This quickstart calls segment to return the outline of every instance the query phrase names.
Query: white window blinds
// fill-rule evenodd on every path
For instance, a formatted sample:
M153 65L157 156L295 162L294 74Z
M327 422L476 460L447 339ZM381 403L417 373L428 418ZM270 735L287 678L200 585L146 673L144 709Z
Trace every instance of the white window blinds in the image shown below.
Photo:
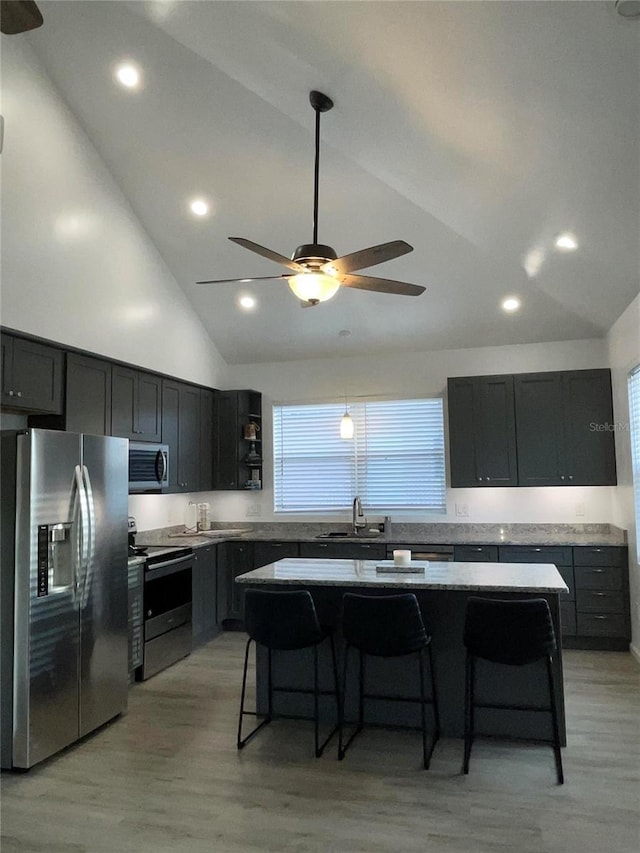
M443 407L441 398L430 399L366 402L354 404L349 408L356 428L353 440L340 439L339 427L344 408L342 404L326 404L274 406L274 503L276 512L330 511L349 509L355 495L360 495L366 510L389 511L403 509L418 509L434 513L446 512Z
M628 386L629 390L630 432L630 436L632 459L634 492L636 525L636 529L640 532L640 364L630 373ZM640 539L638 556L640 560Z

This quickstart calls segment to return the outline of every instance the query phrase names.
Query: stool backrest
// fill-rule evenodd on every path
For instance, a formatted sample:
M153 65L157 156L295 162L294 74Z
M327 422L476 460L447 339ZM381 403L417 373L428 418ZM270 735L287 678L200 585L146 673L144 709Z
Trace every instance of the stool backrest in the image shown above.
M313 600L308 590L299 590L275 591L250 589L245 592L245 627L249 636L258 643L273 649L288 650L299 649L319 643L325 635L319 624Z
M347 593L343 598L343 634L347 643L369 654L384 657L393 657L412 653L427 645L428 639L416 596L412 593L384 596L365 596Z
M473 655L490 661L512 665L524 665L553 654L556 648L554 629L548 604L545 599L507 600L472 597L468 598L464 629L464 644Z

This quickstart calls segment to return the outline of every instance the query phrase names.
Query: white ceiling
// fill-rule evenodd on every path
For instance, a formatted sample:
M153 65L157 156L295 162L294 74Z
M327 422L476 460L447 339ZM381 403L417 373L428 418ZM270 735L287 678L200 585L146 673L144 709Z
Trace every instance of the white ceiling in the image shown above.
M621 19L611 2L169 2L43 2L44 26L27 37L111 171L143 225L229 363L248 363L342 354L437 349L600 337L638 293L640 214L640 22ZM413 298L342 289L332 301L304 312L283 281L196 286L196 279L278 274L284 270L226 240L241 235L285 255L312 239L313 144L314 114L307 100L310 89L320 89L334 98L336 108L322 117L319 240L344 254L391 239L404 239L415 247L411 254L371 269L369 273L426 285L426 294ZM135 94L113 84L112 65L123 57L135 60L144 71L144 88ZM187 214L186 203L195 194L210 198L214 214L200 221ZM571 229L581 242L578 252L564 255L552 247L556 235ZM514 294L524 302L519 315L505 316L498 305L504 296ZM237 296L249 292L257 297L258 309L248 314L237 307Z

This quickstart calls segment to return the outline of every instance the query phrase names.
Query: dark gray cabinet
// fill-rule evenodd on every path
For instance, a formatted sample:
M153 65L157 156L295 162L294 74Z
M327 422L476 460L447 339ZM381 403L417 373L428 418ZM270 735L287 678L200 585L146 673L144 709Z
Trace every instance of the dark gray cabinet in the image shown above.
M226 542L218 545L218 622L228 629L242 630L244 618L244 587L235 583L235 578L239 575L251 571L254 567L254 550L252 542Z
M352 559L369 560L386 559L386 545L382 543L368 543L353 541L347 542L324 542L300 543L299 557L305 558Z
M214 400L214 430L216 439L214 446L214 486L215 490L260 489L262 485L262 438L261 434L262 414L262 402L260 393L252 390L215 391ZM254 438L246 438L247 428L253 423Z
M594 648L626 649L631 636L628 577L628 553L625 547L584 547L573 548L575 581L576 634L580 642Z
M199 491L209 491L213 489L214 480L213 467L213 458L215 434L214 429L214 392L208 389L200 388L199 461Z
M161 377L118 365L114 365L112 371L112 397L111 434L135 440L148 441L160 441L162 432L161 421Z
M514 379L518 458L518 477L520 485L528 486L551 485L615 485L616 476L611 383L609 370L582 370L578 371L516 375Z
M65 429L69 431L100 435L109 435L111 427L112 364L106 361L74 353L67 353L66 382Z
M169 492L192 492L200 490L200 391L199 387L164 379L162 383L162 442L169 445Z
M448 402L451 487L488 486L517 486L517 467L513 377L509 375L450 378L448 382Z
M276 562L281 559L290 558L294 558L299 556L299 546L297 542L267 541L255 542L254 543L254 568L258 568L265 565Z
M610 370L602 369L479 377L461 377L448 379L449 443L452 487L534 486L570 485L615 485L616 477L612 398Z
M61 414L63 405L62 388L64 354L62 350L34 341L3 333L1 337L1 402L3 408L18 411L57 414Z
M194 646L199 645L215 637L219 631L217 613L217 546L213 545L200 548L194 550L194 559L192 577L192 616L193 642Z

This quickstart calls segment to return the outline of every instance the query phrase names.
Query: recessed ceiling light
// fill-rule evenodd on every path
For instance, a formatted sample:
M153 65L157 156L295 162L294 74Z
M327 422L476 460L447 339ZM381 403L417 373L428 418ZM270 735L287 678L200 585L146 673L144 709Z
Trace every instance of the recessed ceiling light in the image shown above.
M246 310L250 310L254 308L256 304L255 298L249 295L245 295L239 298L239 302L240 306Z
M558 236L555 242L556 249L557 248L564 251L575 251L578 247L578 242L574 235L568 232L564 232Z
M191 211L195 216L202 217L206 216L209 212L209 204L203 199L198 198L191 201L189 205Z
M119 64L115 71L115 76L119 83L123 86L130 89L135 89L139 88L141 81L141 73L138 67L129 62Z
M512 313L516 311L520 308L521 304L520 300L516 297L506 297L501 304L502 310L508 313Z

